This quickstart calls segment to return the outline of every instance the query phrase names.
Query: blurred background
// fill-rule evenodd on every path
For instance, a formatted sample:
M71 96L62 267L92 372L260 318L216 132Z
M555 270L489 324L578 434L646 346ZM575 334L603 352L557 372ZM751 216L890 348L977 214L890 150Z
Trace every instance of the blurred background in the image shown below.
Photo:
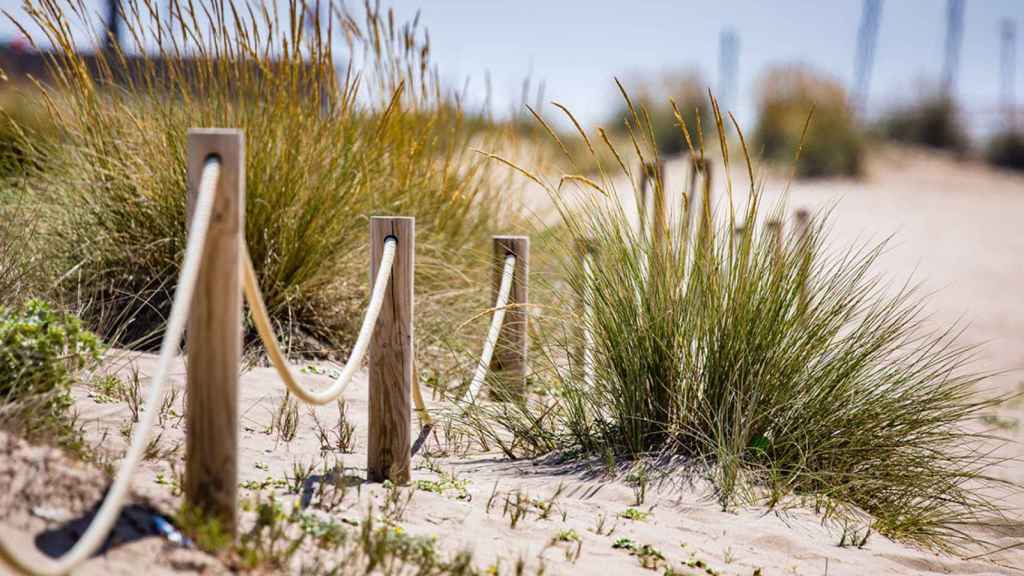
M847 149L844 157L805 160L824 164L800 169L806 175L858 174L861 136L873 135L987 158L998 166L1021 167L1022 144L1018 132L1022 116L1016 97L1024 91L1024 76L1017 73L1024 5L1014 0L839 0L831 2L729 0L716 3L649 1L639 3L525 0L517 3L438 0L427 2L399 0L391 5L399 21L416 20L429 32L429 48L443 87L458 97L465 110L504 120L527 117L524 103L552 117L556 127L570 128L569 120L551 110L551 100L566 105L584 125L621 126L623 104L611 78L617 78L651 108L655 123L672 124L667 102L672 97L686 110L706 107L706 92L712 90L724 111L732 112L747 133L757 130L757 150L767 157L788 156L794 144L793 128L814 104L820 117L808 140L810 153L826 131L842 131L829 140ZM16 23L29 21L20 1L2 0L0 5L9 16L0 23L0 61L12 79L43 73L44 64ZM83 0L85 11L94 15L93 30L72 30L81 50L89 51L125 33L116 20L118 1ZM350 9L342 3L314 2L307 7L306 26L326 28L334 12ZM682 142L665 130L663 152L677 152ZM285 18L287 1L268 4ZM343 38L337 34L338 54L344 54ZM76 19L69 26L84 28ZM38 49L51 49L41 40Z

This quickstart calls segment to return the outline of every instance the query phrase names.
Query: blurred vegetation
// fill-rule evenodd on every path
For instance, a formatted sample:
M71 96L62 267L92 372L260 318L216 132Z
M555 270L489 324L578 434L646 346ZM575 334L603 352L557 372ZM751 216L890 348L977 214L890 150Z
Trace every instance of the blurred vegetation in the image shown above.
M689 149L672 105L674 101L683 120L697 140L711 124L711 112L707 97L708 85L697 70L664 76L659 82L642 83L634 87L631 95L638 114L647 120L644 130L653 132L652 145L660 155L677 155ZM630 132L638 128L630 122L631 110L623 102L613 114L610 128L619 138L628 142ZM579 161L583 161L588 154L579 154Z
M858 176L862 173L866 148L865 139L855 119L844 88L837 80L804 66L781 66L769 70L763 74L758 83L758 122L753 135L754 150L758 150L766 159L790 165L796 157L795 174L801 177Z
M938 90L925 89L922 96L910 104L895 108L887 113L877 125L876 130L882 137L903 143L950 151L961 154L966 153L970 145L968 136L955 101Z
M0 90L0 179L21 175L29 170L39 168L45 161L45 157L41 157L34 143L40 140L51 140L57 136L57 127L47 114L41 99L42 95L35 88L23 87L16 88L10 87Z
M1017 170L1024 170L1024 130L1016 129L1010 129L994 135L987 146L985 155L988 162L995 166Z

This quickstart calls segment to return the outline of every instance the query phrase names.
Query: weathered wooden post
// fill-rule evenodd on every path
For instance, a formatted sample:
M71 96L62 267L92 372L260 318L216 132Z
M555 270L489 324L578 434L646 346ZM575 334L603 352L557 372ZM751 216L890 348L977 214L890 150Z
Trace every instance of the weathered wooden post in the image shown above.
M641 163L640 167L639 204L640 228L642 238L650 236L652 243L658 243L664 234L667 227L663 187L664 183L664 162L660 160L650 163Z
M809 212L805 209L798 209L795 213L795 230L798 250L800 251L799 276L800 285L798 298L799 310L803 313L807 308L809 295L808 290L808 281L810 276L813 254Z
M713 200L712 199L712 163L709 159L693 156L691 160L691 174L690 183L691 193L694 197L690 198L688 205L690 211L694 211L695 197L699 195L700 199L697 204L700 211L698 223L698 237L707 237L711 234ZM687 217L688 225L693 221L688 212ZM700 190L697 189L698 176L700 176Z
M771 243L773 267L777 273L781 272L783 259L783 233L781 220L776 219L772 219L767 221L765 225L769 240Z
M367 469L368 481L375 482L390 480L397 484L406 484L410 481L411 439L411 395L414 359L413 336L413 308L415 233L415 219L408 217L372 217L370 224L370 282L373 283L378 273L385 244L390 237L397 242L389 284L385 292L384 303L374 329L369 351L369 419Z
M210 221L187 328L187 348L186 465L183 491L188 506L209 518L216 519L227 533L236 534L237 506L238 389L242 340L242 294L240 280L240 258L244 232L245 190L245 152L243 131L231 129L191 129L187 136L188 219L190 223L198 199L201 176L208 159L217 157L220 167Z
M592 386L596 380L594 341L593 332L594 325L593 312L594 288L594 259L597 251L595 243L588 239L578 239L576 243L576 252L580 260L581 272L581 283L579 289L577 311L579 318L578 326L580 326L578 360L581 366L585 385Z
M496 301L502 278L505 260L508 255L514 255L516 259L512 284L504 319L497 341L489 369L500 384L500 391L496 394L497 398L519 401L525 399L527 387L528 319L529 245L529 236L494 236L493 241L493 264L492 301Z

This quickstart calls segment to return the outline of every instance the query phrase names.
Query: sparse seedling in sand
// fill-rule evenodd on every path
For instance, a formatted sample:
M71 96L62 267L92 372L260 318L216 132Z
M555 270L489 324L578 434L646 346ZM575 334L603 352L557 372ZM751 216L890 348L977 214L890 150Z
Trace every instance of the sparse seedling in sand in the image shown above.
M300 494L307 482L317 467L315 462L304 464L299 461L294 461L292 465L292 470L290 475L286 474L286 479L287 489L289 494Z
M598 514L593 531L599 536L607 536L613 534L617 526L616 524L607 527L608 514L602 512Z
M650 515L650 512L644 512L637 509L631 507L619 513L618 517L634 521L646 521Z
M290 443L295 437L297 433L299 421L298 406L297 402L291 398L290 393L286 392L279 402L277 407L273 414L267 434L276 433L278 442Z

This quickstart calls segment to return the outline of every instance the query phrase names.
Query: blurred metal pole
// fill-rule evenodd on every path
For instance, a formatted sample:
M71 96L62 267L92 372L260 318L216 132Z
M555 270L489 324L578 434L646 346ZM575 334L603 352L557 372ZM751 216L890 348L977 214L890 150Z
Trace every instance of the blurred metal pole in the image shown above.
M1001 21L1001 97L1003 110L1008 128L1016 128L1016 101L1015 94L1016 72L1016 23L1008 18Z
M964 9L964 0L947 0L947 25L945 43L945 57L943 71L943 81L942 90L945 97L951 99L955 96L956 85L962 41Z
M856 113L862 118L866 115L874 59L881 13L881 0L864 0L862 16L858 32L857 49L854 65L855 69L854 104Z
M738 36L734 30L728 28L721 31L720 38L719 72L717 97L723 110L727 112L734 111L737 89L738 60L739 42Z

